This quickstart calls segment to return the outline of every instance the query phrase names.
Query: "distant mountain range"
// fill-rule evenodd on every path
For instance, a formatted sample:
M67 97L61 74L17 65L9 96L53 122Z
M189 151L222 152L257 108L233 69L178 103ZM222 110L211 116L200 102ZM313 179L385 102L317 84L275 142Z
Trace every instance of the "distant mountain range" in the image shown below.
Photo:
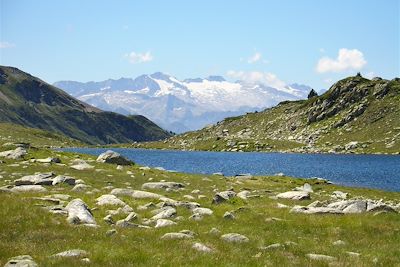
M123 114L139 114L147 117L166 129L179 133L191 130L196 130L230 116L235 116L264 109L285 100L305 99L311 89L309 86L296 84L286 85L279 88L274 88L261 83L251 83L242 81L230 82L219 76L211 76L204 78L187 79L182 81L160 72L149 75L142 75L134 79L126 78L115 80L111 79L99 82L90 82L84 83L73 81L60 81L53 84L75 97L98 108Z
M103 111L72 97L63 91L35 77L16 68L10 67L0 66L0 122L7 122L63 134L78 140L91 144L102 144L141 141L159 140L170 136L170 134L143 116L137 115L128 117L117 113ZM12 136L11 128L9 135Z

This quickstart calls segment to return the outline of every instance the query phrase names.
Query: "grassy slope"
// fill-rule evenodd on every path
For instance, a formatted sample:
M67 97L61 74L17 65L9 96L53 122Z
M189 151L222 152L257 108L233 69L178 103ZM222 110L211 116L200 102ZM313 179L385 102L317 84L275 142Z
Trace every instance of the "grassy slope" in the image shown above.
M350 152L360 153L400 153L400 81L393 81L389 83L390 91L384 98L378 99L373 94L374 90L370 90L368 94L360 100L356 100L351 105L335 115L310 124L307 123L308 110L318 101L323 101L331 97L332 89L320 97L302 101L284 102L273 108L257 113L249 113L245 115L226 119L214 126L172 137L166 141L142 143L136 146L147 148L186 149L203 150L213 150L218 151L228 149L227 140L234 140L246 144L241 150L246 151L273 151L314 152L307 149L305 139L299 139L295 137L310 136L314 134L318 136L311 148L318 152L329 152L337 146L343 147L337 152L349 152L342 149L350 141L358 141L361 145ZM363 114L345 125L337 128L331 126L345 117L351 109L363 101L368 101L368 107ZM369 87L377 86L378 82L363 79L354 88L361 91ZM351 82L354 76L338 82L337 87L346 82ZM238 132L245 130L248 129L252 132L247 136L242 134L238 136ZM220 136L224 129L229 130L229 136ZM296 130L290 130L292 125L296 126Z
M56 133L63 134L90 144L103 144L138 141L153 140L159 140L170 136L171 135L143 116L135 115L127 117L116 113L102 111L78 100L70 96L63 91L42 81L41 80L15 68L0 66L0 122L8 122L30 127L42 129Z
M42 266L222 266L329 266L323 262L316 262L306 259L305 253L317 253L331 255L340 259L332 266L400 266L398 247L400 240L400 215L391 213L375 216L371 214L349 215L310 215L292 214L286 209L277 209L278 202L290 205L304 205L316 200L326 200L331 192L338 189L350 193L351 197L362 196L377 199L400 201L400 193L392 193L366 189L348 188L333 185L323 184L308 180L313 186L312 200L300 202L294 201L275 200L268 198L279 192L283 192L303 184L305 180L282 177L260 177L240 183L231 178L212 176L171 173L154 170L142 171L137 166L127 167L118 171L114 165L89 162L102 172L93 170L79 171L60 165L46 165L38 163L27 163L6 159L4 164L0 164L0 185L10 184L12 180L28 174L53 171L57 174L66 174L85 180L86 184L101 191L90 194L71 192L71 187L62 185L48 188L48 193L0 194L0 265L4 264L10 257L23 254L29 254ZM207 198L195 200L203 207L208 207L214 210L214 215L197 222L185 219L170 227L155 229L119 229L116 235L107 238L105 234L111 227L102 221L108 208L102 207L92 210L100 228L73 227L67 224L64 216L53 215L42 209L40 205L46 203L31 199L31 197L48 195L52 193L68 193L74 198L81 198L92 208L96 207L95 198L110 192L102 187L110 185L117 187L138 189L151 178L155 181L164 180L186 183L186 190L178 192L158 192L176 200L184 200L183 195L188 194L196 188ZM245 201L236 198L228 203L216 206L210 203L215 189L224 190L229 188L239 191L244 188L256 191L261 197ZM90 253L91 265L74 259L57 260L48 256L74 247L86 250ZM243 244L229 244L221 241L218 236L208 233L215 226L223 233L236 232L248 236L251 242ZM30 149L26 159L59 156L64 164L79 156L71 153L57 152L44 149ZM197 234L194 240L163 241L159 238L166 232L180 231L187 228ZM139 214L139 223L142 218L151 216L150 211L138 211L137 206L151 201L145 200L135 200L128 197L120 197ZM216 253L206 254L194 251L191 247L194 242L201 242L215 249ZM298 245L291 245L281 248L262 251L258 247L288 241L296 242ZM240 208L245 208L236 213L236 220L230 221L222 218L225 211L236 210ZM178 208L178 215L187 218L192 214L184 208ZM362 253L359 258L346 255L347 251ZM336 246L331 243L338 240L346 241L345 246ZM281 218L285 221L266 222L269 217ZM96 157L81 155L82 159L92 161ZM132 172L133 176L126 174L128 170ZM16 162L21 166L11 166ZM122 219L124 215L113 218ZM204 176L211 180L203 180Z
M74 147L84 145L81 142L62 135L52 133L37 129L25 127L9 123L0 123L0 143L29 143L33 146L38 147L47 147L51 146L60 147ZM12 146L9 147L12 149Z

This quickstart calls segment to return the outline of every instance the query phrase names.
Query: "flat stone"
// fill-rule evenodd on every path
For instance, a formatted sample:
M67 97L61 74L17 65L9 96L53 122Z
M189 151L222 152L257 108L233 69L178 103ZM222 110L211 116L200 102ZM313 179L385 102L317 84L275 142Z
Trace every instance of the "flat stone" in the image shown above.
M22 255L14 257L13 257L3 266L6 267L35 267L39 266L37 264L30 255Z
M197 243L199 242L192 244L192 248L197 251L206 253L210 253L214 252L214 250L207 246L201 243Z
M61 162L60 158L56 157L47 157L49 158L39 159L35 159L35 162L42 163L61 163Z
M161 239L165 240L178 239L191 239L194 237L191 235L183 233L178 233L174 232L172 233L167 233L162 236Z
M82 192L87 190L91 187L89 185L83 184L76 184L71 190L71 191L76 192Z
M71 249L73 250L69 250L58 253L53 255L53 257L68 258L83 258L88 256L89 254L87 251L79 249Z
M113 188L110 194L118 196L132 196L132 195L134 192L135 191L131 189L121 188L115 188L114 190Z
M213 211L212 210L208 208L203 208L199 207L192 210L193 215L194 214L205 215L212 215L213 213Z
M282 193L281 193L275 196L278 198L283 199L300 200L310 199L310 195L308 192L302 191L290 191Z
M166 219L158 219L156 223L155 228L159 228L166 227L174 225L178 224L177 223L173 221Z
M105 194L107 195L103 195L96 199L97 203L96 204L100 206L107 205L124 206L127 204L121 200L114 195L110 194Z
M335 261L338 260L334 257L326 255L320 254L315 254L309 253L311 254L306 254L306 257L312 260L322 261L333 262L331 261Z
M229 233L221 236L221 239L224 241L232 243L240 243L249 242L249 240L246 236L236 233Z
M12 192L15 193L34 192L46 192L47 190L47 189L40 185L22 185L20 186L16 186L9 190Z
M142 185L142 189L177 189L184 188L184 186L182 183L170 182L150 182Z
M158 194L145 191L136 190L135 189L131 195L131 197L138 199L160 199L164 197L164 196Z
M18 179L14 180L14 184L17 186L24 185L52 185L52 178L54 175L55 174L51 172L49 173L42 173L31 175L24 176Z
M343 211L342 211L338 209L327 207L314 207L298 206L294 206L290 211L290 213L295 213L314 214L343 214Z

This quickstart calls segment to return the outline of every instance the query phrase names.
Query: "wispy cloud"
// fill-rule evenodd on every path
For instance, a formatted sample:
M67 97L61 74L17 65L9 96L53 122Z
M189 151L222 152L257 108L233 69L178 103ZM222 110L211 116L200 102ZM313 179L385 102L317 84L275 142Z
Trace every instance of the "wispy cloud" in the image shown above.
M154 58L150 51L144 52L146 53L140 53L132 51L124 56L127 57L130 63L134 64L139 63L143 63L152 61Z
M261 60L262 56L262 54L258 52L255 52L255 54L249 58L248 58L247 62L250 64L252 64Z
M15 47L15 44L4 41L1 41L0 44L0 49L12 48Z
M348 70L358 70L364 67L367 63L362 52L356 49L349 49L343 48L339 50L337 58L333 59L328 57L324 57L319 60L316 67L316 71L320 73L333 72L340 72Z
M271 87L280 89L285 87L286 83L280 80L275 74L267 72L253 71L245 72L247 71L237 71L231 70L227 72L227 76L231 77L231 78L243 81L249 83L261 83L263 84Z

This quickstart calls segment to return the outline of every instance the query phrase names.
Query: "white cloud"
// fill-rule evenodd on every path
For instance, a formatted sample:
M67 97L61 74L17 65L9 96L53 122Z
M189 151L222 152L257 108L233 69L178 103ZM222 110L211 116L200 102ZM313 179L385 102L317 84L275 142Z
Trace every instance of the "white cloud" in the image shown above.
M227 76L231 77L231 78L243 81L249 83L261 83L268 86L279 89L286 87L286 83L280 80L275 74L267 72L252 71L248 72L242 71L237 71L231 70L227 72Z
M262 58L262 54L258 52L255 52L255 54L249 58L248 58L247 62L250 64L257 62Z
M317 72L321 73L330 72L340 72L348 70L358 70L364 67L367 63L362 52L356 49L351 49L341 48L338 53L338 58L334 59L328 57L324 57L319 60L316 68Z
M139 63L149 62L153 60L153 56L150 51L146 51L148 52L142 53L132 52L125 55L129 60L130 62L134 64Z
M12 48L15 47L15 44L9 43L10 42L1 41L0 44L0 49Z

